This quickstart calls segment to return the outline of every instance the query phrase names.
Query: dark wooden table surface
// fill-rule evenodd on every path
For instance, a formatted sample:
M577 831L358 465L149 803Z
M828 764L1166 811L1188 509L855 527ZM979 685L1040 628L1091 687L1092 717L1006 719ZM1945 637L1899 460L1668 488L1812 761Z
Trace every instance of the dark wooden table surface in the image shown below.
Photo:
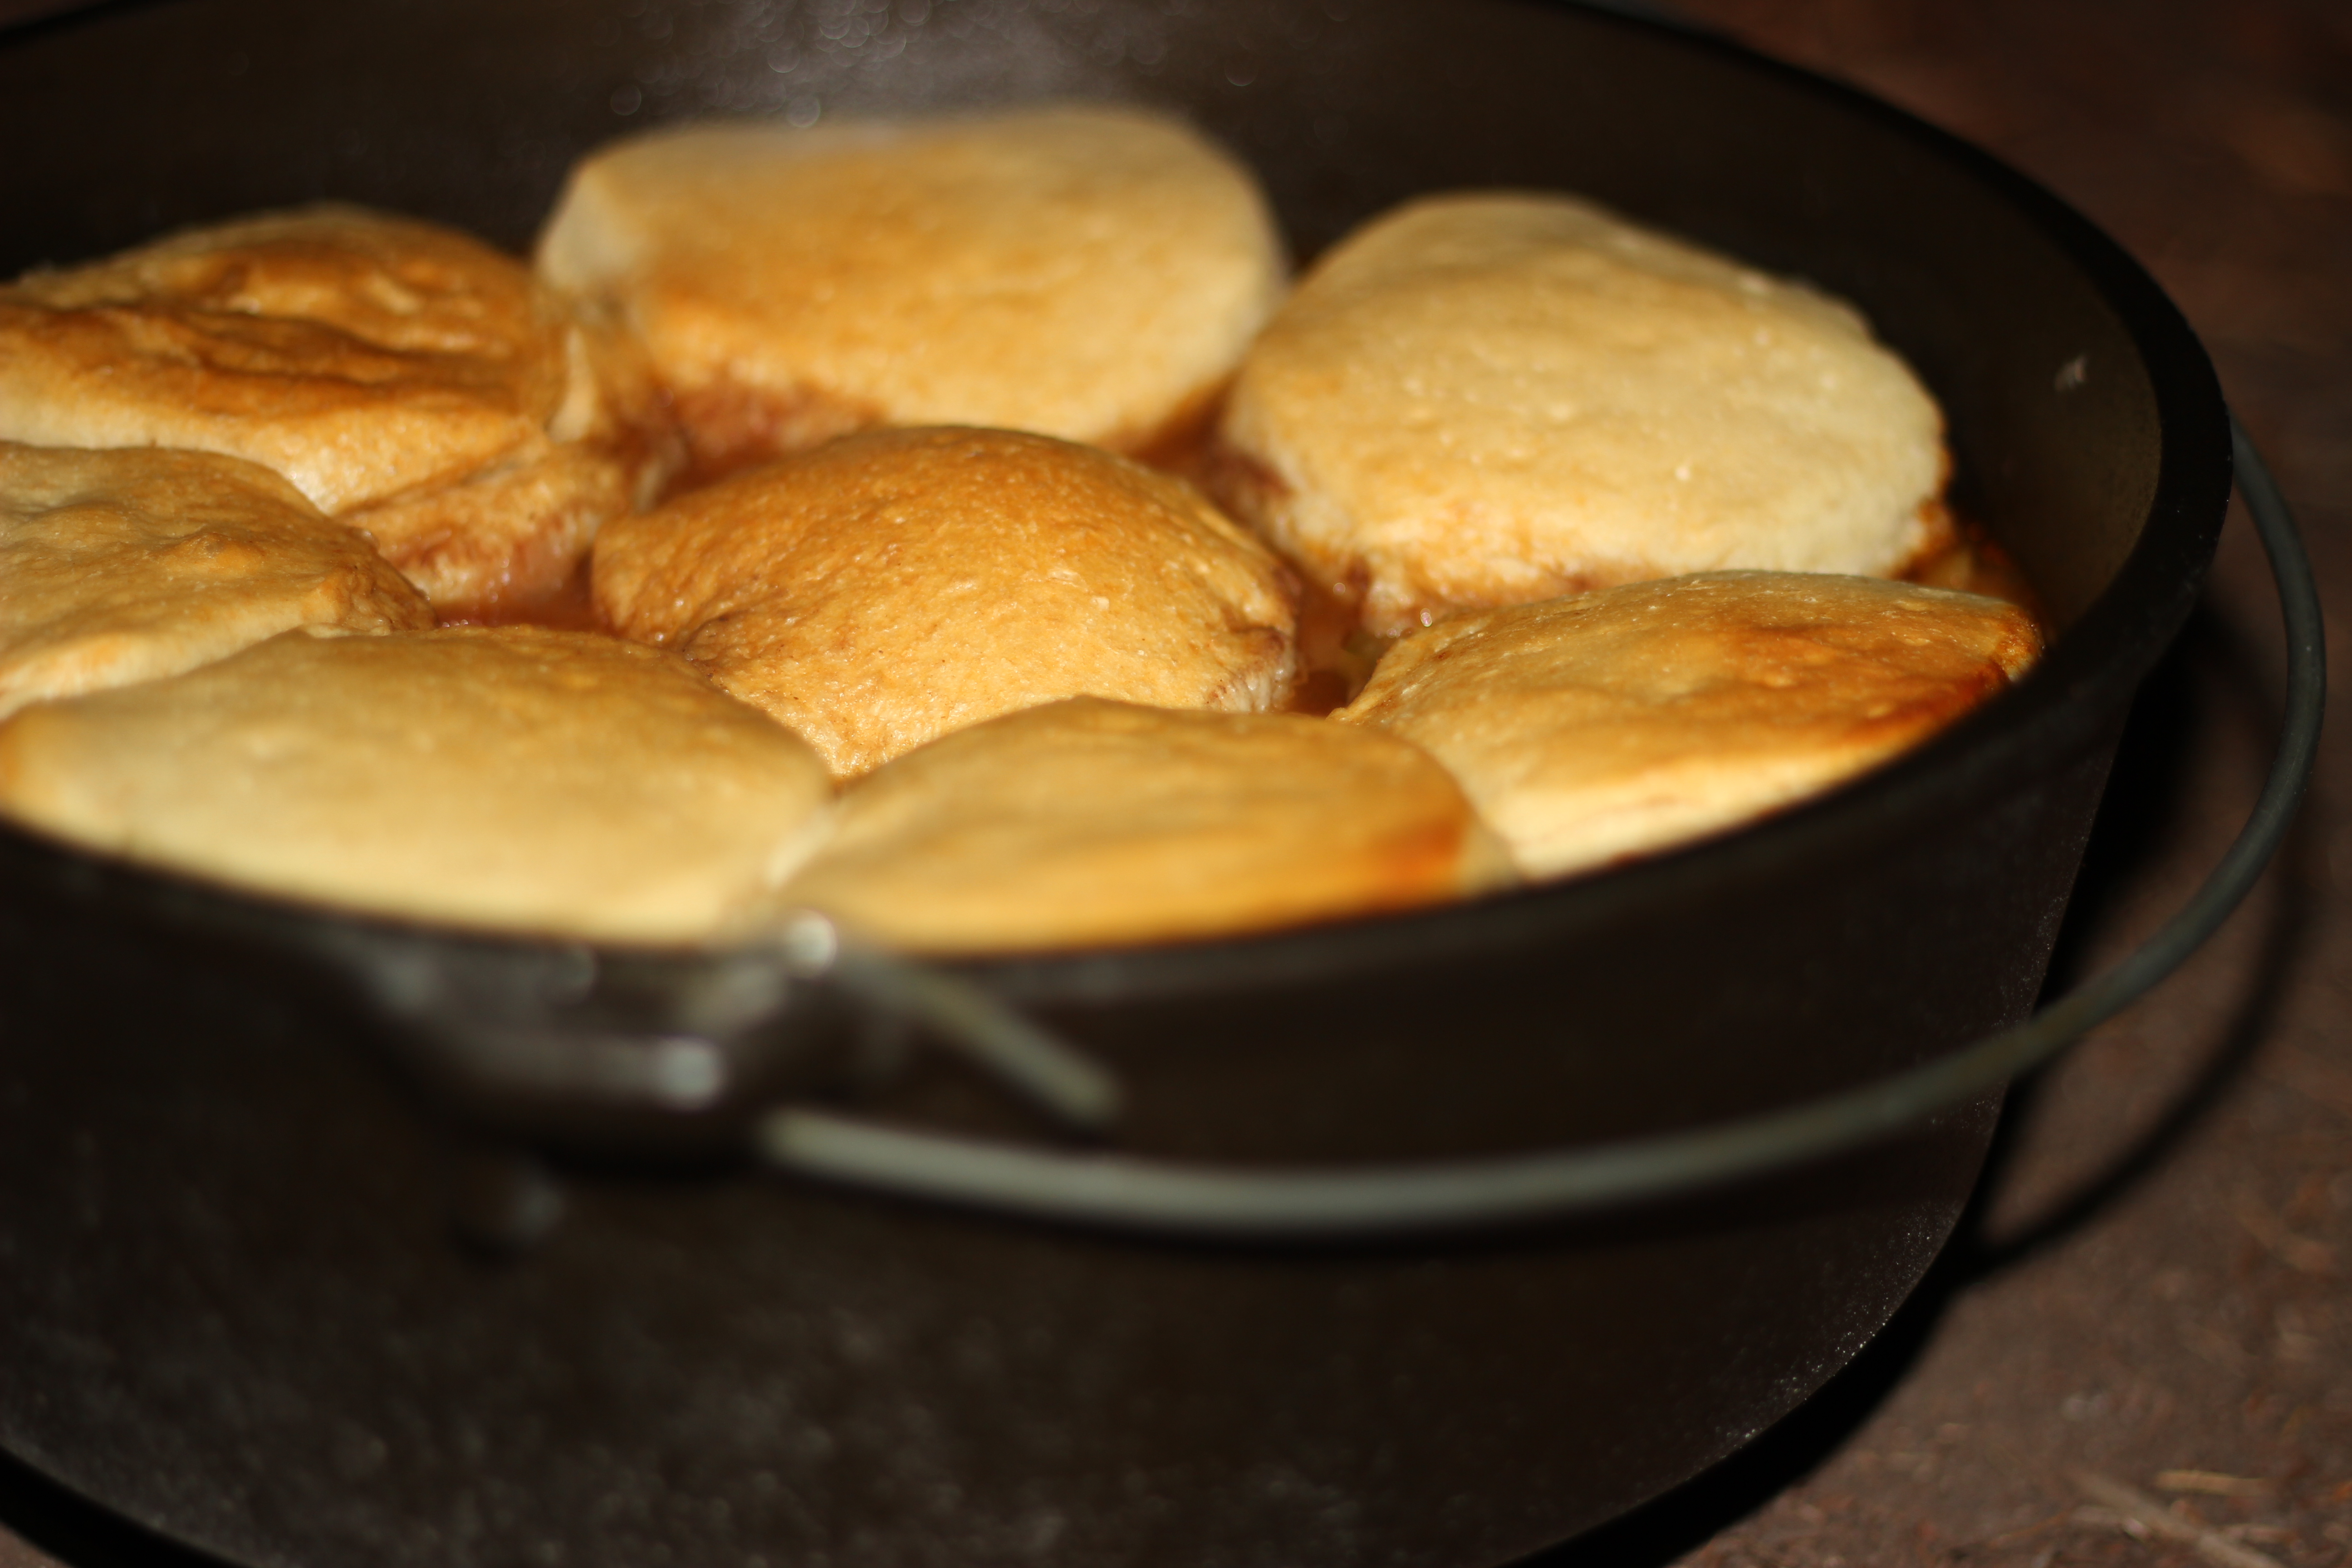
M2283 863L2231 926L2178 978L2017 1098L1994 1173L1959 1244L1889 1332L1825 1393L1738 1459L1598 1536L1546 1555L1541 1567L2104 1564L2352 1565L2352 907L2346 725L2333 725L2312 803ZM1769 52L1861 84L1987 146L2051 185L2115 233L2172 291L2211 349L2233 403L2297 503L2339 638L2352 631L2352 5L2320 0L1680 0L1679 10ZM2278 638L2258 552L2242 521L2232 526L2207 605L2141 702L2091 858L2063 963L2079 972L2159 920L2218 854L2259 780L2277 706ZM45 1516L26 1527L79 1568L131 1562L117 1539ZM56 1568L57 1559L0 1527L0 1568ZM1 24L59 0L0 0Z

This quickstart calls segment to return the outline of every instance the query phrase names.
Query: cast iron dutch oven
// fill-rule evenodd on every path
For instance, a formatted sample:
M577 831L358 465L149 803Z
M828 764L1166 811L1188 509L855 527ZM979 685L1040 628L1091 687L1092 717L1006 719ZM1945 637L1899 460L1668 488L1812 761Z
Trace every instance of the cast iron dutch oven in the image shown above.
M1135 99L1186 112L1261 170L1300 256L1407 195L1452 185L1568 187L1854 299L1948 408L1960 503L2023 563L2061 628L2046 664L2018 689L1884 773L1751 830L1617 871L1459 909L1199 946L912 969L801 923L756 951L665 956L407 929L234 896L0 834L0 1447L67 1486L184 1542L250 1565L583 1564L1475 1566L1568 1537L1688 1477L1777 1419L1856 1352L1920 1279L1971 1187L2003 1077L2142 985L2220 917L2274 842L2311 751L2318 630L2307 578L2290 584L2296 718L2250 835L2158 949L2024 1029L2129 700L2196 595L2231 484L2231 432L2208 363L2171 305L2115 246L2031 184L1905 115L1709 39L1597 11L1407 0L177 0L52 22L0 45L0 266L77 258L188 222L330 195L426 215L524 247L572 158L614 134L695 115L925 110L1037 97ZM2268 489L2255 495L2276 558L2294 540Z

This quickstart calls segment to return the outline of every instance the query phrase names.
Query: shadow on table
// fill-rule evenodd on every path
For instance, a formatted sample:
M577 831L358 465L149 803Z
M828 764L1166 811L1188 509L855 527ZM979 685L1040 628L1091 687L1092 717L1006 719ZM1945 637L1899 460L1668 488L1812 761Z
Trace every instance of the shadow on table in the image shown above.
M2242 977L2227 1022L2152 1125L2086 1179L2027 1218L1990 1235L1986 1222L2042 1085L2032 1078L2012 1088L1978 1190L1947 1249L1904 1308L1853 1363L1797 1410L1733 1457L1673 1491L1576 1540L1521 1561L1517 1568L1659 1568L1696 1549L1806 1477L1833 1455L1908 1375L1948 1307L1964 1289L2074 1234L2158 1168L2247 1069L2267 1034L2309 930L2311 835L2298 826L2279 852L2278 866L2246 916L2265 922L2257 953ZM2194 755L2236 721L2221 705L2265 715L2277 710L2240 630L2204 606L2147 681L2132 711L2045 987L2055 995L2091 973L2093 939L2127 880L2162 863L2202 805L2187 787Z

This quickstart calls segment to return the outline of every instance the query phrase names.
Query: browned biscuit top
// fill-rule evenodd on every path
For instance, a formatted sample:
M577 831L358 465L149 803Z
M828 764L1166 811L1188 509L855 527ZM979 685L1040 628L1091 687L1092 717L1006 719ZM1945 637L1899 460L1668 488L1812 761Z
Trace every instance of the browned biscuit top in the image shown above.
M520 264L450 229L351 207L321 205L188 231L101 261L28 275L0 289L0 437L50 445L181 447L241 456L277 469L329 513L474 472L542 436L567 391L566 315Z
M1247 170L1181 122L1128 107L1066 105L927 121L832 122L802 131L774 121L702 124L626 140L595 153L576 169L538 247L541 271L562 289L614 303L642 333L708 473L875 425L968 424L1026 429L1129 450L1145 446L1192 414L1223 384L1280 292L1285 265L1270 215Z
M0 442L0 717L31 702L180 673L296 626L318 625L358 633L415 629L432 625L430 605L354 529L325 518L283 479L258 465L204 453L148 449L101 451L41 448Z
M1458 617L1403 638L1339 720L1383 727L1422 744L1452 770L1532 877L1590 868L1722 829L1821 790L1923 739L2021 676L2039 658L2042 638L2024 612L1995 599L1874 579L1812 574L1727 573L1687 576Z
M821 910L863 935L917 951L1028 951L1199 938L1445 901L1508 879L1507 858L1446 773L1417 748L1371 732L1294 715L1199 713L1077 698L999 718L913 751L857 783L842 796L835 834L782 896Z
M518 626L339 637L288 633L187 675L25 709L0 729L0 809L54 834L103 850L257 889L346 907L470 926L669 944L740 935L813 845L828 810L832 784L820 762L787 731L719 691L675 657L602 637Z
M597 609L624 636L672 647L808 739L841 775L854 775L947 731L1003 712L1084 694L1174 707L1258 710L1278 703L1294 679L1293 609L1282 567L1268 551L1181 482L1096 449L1011 432L949 428L866 433L751 472L608 526L593 551Z
M89 447L173 447L238 456L277 470L330 515L361 515L384 553L442 605L467 605L544 588L569 571L603 518L633 503L668 459L649 380L612 329L583 322L521 264L464 235L427 223L328 204L190 230L101 261L30 274L0 289L0 439Z
M1893 574L1946 534L1940 413L1916 379L1844 303L1560 195L1461 193L1411 202L1352 234L1318 262L1248 353L1222 422L1231 505L1337 594L1359 600L1371 630L1392 636L1453 610L1533 601L1612 584L1725 567Z

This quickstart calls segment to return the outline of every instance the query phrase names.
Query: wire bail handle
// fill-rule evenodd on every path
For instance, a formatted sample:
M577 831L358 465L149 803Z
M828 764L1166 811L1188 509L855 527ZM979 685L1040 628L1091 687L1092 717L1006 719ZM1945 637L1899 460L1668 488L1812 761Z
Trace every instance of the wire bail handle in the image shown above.
M2023 1022L1925 1065L1799 1106L1691 1131L1589 1147L1475 1160L1276 1172L1019 1146L886 1126L821 1110L787 1106L763 1117L755 1137L760 1158L778 1171L865 1190L1050 1222L1207 1240L1359 1239L1546 1220L1682 1194L1844 1152L1975 1099L2040 1064L2148 992L2206 941L2246 897L2286 835L2315 764L2326 696L2324 631L2317 585L2295 524L2266 463L2231 416L2236 481L2269 559L2284 623L2288 669L2284 719L2267 782L2235 840L2186 905L2128 956ZM1099 1131L1116 1112L1118 1087L1106 1071L975 984L918 963L836 942L829 973L864 1001L925 1021L1015 1089L1074 1126Z

